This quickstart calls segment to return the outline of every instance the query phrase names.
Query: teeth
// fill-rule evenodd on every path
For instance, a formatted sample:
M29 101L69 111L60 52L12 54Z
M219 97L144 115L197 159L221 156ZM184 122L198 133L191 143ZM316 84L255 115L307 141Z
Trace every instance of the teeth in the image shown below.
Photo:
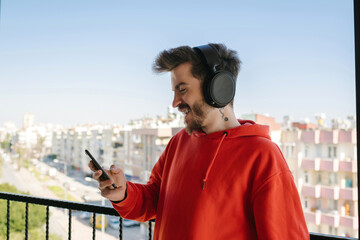
M187 109L181 112L185 115L189 113L190 111L191 110Z

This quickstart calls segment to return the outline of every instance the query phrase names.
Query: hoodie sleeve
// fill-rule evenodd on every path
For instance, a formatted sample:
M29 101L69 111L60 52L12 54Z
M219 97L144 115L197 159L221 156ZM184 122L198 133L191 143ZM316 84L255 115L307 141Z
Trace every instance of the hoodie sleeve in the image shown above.
M147 184L140 184L134 183L127 181L127 196L125 200L119 203L111 203L115 209L122 217L143 222L156 218L156 213L159 196L162 174L164 158L164 152L153 168L151 175Z
M252 203L255 222L258 239L284 239L301 240L310 238L302 208L299 195L294 180L293 176L280 150L275 143L262 145L262 152L261 156L257 169L258 174L256 187L252 199Z
M288 171L286 172L281 172L268 179L257 193L254 199L253 206L256 228L258 239L289 239L298 240L309 239L309 233L306 225L304 216L298 193L293 180L292 172Z

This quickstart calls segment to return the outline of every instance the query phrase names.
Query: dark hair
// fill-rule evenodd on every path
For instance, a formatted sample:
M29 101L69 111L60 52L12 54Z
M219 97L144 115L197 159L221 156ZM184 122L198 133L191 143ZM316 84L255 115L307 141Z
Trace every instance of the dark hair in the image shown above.
M187 46L179 46L181 47L174 48L167 50L162 51L157 57L153 66L153 70L158 73L163 72L167 72L171 71L179 65L187 62L191 63L192 67L191 73L194 77L199 79L203 81L208 73L206 66L202 63L200 58L195 51L191 47ZM224 44L217 44L209 43L209 45L217 49L221 60L221 64L216 67L216 70L224 70L228 71L232 73L236 82L241 62L238 57L236 51L228 49Z

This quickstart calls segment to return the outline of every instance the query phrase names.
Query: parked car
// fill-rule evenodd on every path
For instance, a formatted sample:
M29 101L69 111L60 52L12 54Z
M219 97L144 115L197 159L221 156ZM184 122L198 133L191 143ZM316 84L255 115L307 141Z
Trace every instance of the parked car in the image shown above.
M133 220L123 219L123 226L126 227L131 227L140 226L140 223L136 221Z
M101 229L102 227L102 219L103 219L101 215L96 215L96 219L95 224L96 222L95 226L97 229ZM108 218L104 217L104 227L106 230L107 226L107 219ZM93 223L93 219L91 216L90 221L91 226Z
M119 229L119 218L110 218L109 221L109 223L108 223L111 228L115 229Z
M126 227L131 227L140 226L140 223L138 222L133 220L123 219L123 226ZM114 229L119 229L119 218L111 218L109 221L109 226Z
M82 212L81 211L80 218L83 219L90 219L92 217L92 213L88 212L84 212L86 211Z

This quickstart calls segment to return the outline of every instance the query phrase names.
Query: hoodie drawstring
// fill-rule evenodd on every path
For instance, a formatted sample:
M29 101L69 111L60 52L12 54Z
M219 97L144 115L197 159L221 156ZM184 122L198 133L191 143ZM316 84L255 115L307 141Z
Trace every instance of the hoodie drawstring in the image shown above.
M213 165L215 159L217 155L219 150L222 143L226 136L227 138L228 134L226 131L223 134L223 136L220 142L213 158L209 166L208 167L205 177L203 180L202 190L204 190L206 181L207 181L208 176L211 169Z

